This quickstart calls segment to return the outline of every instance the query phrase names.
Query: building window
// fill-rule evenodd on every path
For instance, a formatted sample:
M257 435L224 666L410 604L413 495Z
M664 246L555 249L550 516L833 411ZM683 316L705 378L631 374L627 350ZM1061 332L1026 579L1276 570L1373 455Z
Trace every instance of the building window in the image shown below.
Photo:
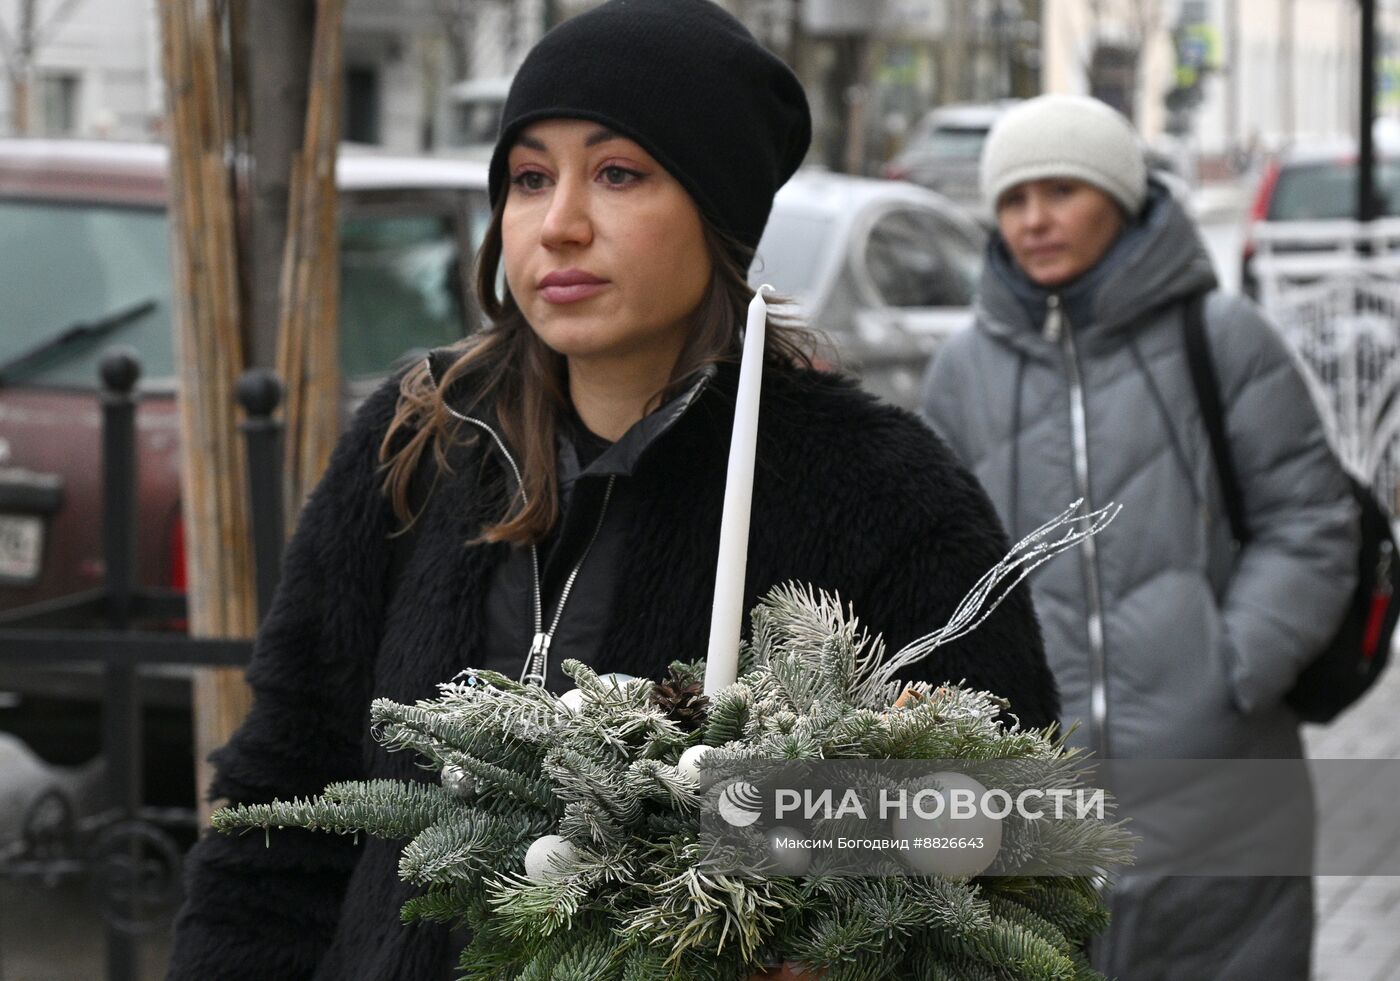
M78 127L80 78L73 73L47 73L39 79L39 92L43 133L48 136L71 136L76 134Z
M380 105L379 74L376 67L352 66L346 68L343 139L349 142L369 144L380 143Z
M1135 116L1135 99L1137 58L1138 52L1132 48L1100 43L1094 49L1089 69L1090 94L1118 110L1131 121Z

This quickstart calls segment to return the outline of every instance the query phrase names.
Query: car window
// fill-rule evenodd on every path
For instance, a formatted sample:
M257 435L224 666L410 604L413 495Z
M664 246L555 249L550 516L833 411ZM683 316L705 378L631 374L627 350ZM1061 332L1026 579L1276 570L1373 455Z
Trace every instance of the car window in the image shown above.
M783 207L779 203L774 208L757 250L756 260L751 268L750 280L753 285L771 284L781 295L810 298L817 288L816 280L824 265L824 259L831 244L834 220L827 216Z
M349 216L341 221L341 361L343 374L349 379L381 374L408 350L447 345L463 337L461 258L454 234L455 222L450 215Z
M945 124L935 126L925 131L917 142L917 149L920 153L947 160L976 160L980 158L982 148L988 134L988 129L982 126L970 127L950 126Z
M901 208L887 212L878 218L869 233L864 254L865 270L880 300L889 307L960 307L970 305L981 266L981 249L959 230L932 211Z
M155 306L107 334L69 345L26 367L22 379L25 383L96 388L102 352L117 344L132 346L140 353L145 378L170 377L174 372L168 226L163 212L155 209L0 200L0 362L8 362L76 324L93 322L152 300Z
M82 203L0 201L0 364L13 360L71 326L91 323L153 301L153 307L101 336L69 344L24 367L16 381L41 386L96 388L101 354L116 343L134 347L141 358L145 380L168 379L175 375L171 302L169 226L164 210ZM461 306L462 288L455 219L447 214L414 214L404 205L396 215L350 215L341 222L341 370L350 379L383 374L405 351L450 343L462 337L468 325ZM472 250L479 245L485 201L469 217Z
M1354 162L1337 161L1286 165L1280 172L1269 204L1268 219L1272 221L1297 221L1347 219L1356 216L1358 171ZM1400 216L1400 161L1379 161L1376 170L1376 183L1381 199L1381 214L1390 217Z

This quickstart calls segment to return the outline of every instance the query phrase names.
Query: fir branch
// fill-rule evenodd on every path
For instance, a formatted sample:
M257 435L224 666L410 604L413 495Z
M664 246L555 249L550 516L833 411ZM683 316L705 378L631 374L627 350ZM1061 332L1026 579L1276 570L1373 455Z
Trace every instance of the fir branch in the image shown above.
M703 683L706 670L706 659L698 659L689 661L672 661L668 666L668 673L677 675L686 683Z
M545 757L543 770L553 785L553 793L562 801L584 801L593 803L620 824L627 825L640 818L640 802L636 795L627 792L624 772L615 762L603 760L567 745L562 745L551 750Z
M627 840L627 833L608 810L592 800L570 801L565 807L564 815L559 824L558 833L572 840L587 840L597 845L606 847L619 845Z
M478 882L431 887L425 894L411 898L401 907L400 918L404 924L420 921L445 924L451 924L476 919L483 906L483 894Z
M222 832L291 827L343 835L363 833L386 839L410 838L460 810L463 805L440 787L416 782L378 780L361 783L340 783L329 786L321 798L234 806L218 810L211 817L212 827Z
M968 953L987 964L1025 981L1072 981L1077 970L1072 960L1052 943L1019 924L994 916L992 924L975 939Z
M399 863L400 879L415 884L472 882L499 864L514 864L523 861L525 848L553 823L526 815L492 815L473 810L465 810L426 829L404 848Z
M1074 953L1076 945L1069 940L1060 929L1028 908L1006 897L993 897L990 901L990 907L993 915L1001 920L1021 926L1050 943L1063 953L1069 956Z
M753 711L753 690L741 680L723 689L712 698L704 734L704 744L711 746L718 746L743 739Z
M629 764L623 776L624 789L630 795L642 800L652 800L662 802L672 809L683 814L696 812L701 804L701 799L692 781L681 775L675 766L651 759L642 759Z

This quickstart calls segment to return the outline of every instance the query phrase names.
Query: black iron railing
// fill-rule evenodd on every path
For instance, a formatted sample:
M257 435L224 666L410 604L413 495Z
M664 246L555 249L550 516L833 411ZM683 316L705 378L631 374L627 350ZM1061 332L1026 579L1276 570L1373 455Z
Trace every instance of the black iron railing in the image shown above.
M139 936L168 926L181 898L182 850L171 830L198 830L194 808L148 808L143 801L142 698L138 683L143 672L160 666L243 667L251 656L251 641L198 639L180 633L135 629L132 625L151 620L180 620L187 614L183 593L141 587L134 581L138 518L135 416L141 365L133 353L120 349L107 355L101 364L103 529L106 576L103 588L0 613L0 661L26 666L99 665L103 678L102 753L107 765L107 809L77 821L41 797L21 839L0 852L0 874L48 885L75 876L85 876L107 929L106 977L111 981L136 981ZM266 612L278 579L284 530L281 503L281 424L274 417L282 388L272 373L258 370L246 374L236 390L247 415L242 427L246 439L260 616ZM72 629L74 622L101 623L92 629Z

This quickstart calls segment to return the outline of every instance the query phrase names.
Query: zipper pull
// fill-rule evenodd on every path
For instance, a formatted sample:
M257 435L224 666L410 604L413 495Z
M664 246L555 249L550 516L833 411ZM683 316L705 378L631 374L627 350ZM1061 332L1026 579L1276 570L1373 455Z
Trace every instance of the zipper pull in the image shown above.
M1043 327L1043 337L1052 343L1058 343L1063 331L1064 319L1058 295L1053 294L1048 297L1047 302L1048 311Z
M520 680L523 685L533 683L543 686L545 682L545 670L551 638L549 634L544 632L537 632L534 636L525 667L525 671Z

